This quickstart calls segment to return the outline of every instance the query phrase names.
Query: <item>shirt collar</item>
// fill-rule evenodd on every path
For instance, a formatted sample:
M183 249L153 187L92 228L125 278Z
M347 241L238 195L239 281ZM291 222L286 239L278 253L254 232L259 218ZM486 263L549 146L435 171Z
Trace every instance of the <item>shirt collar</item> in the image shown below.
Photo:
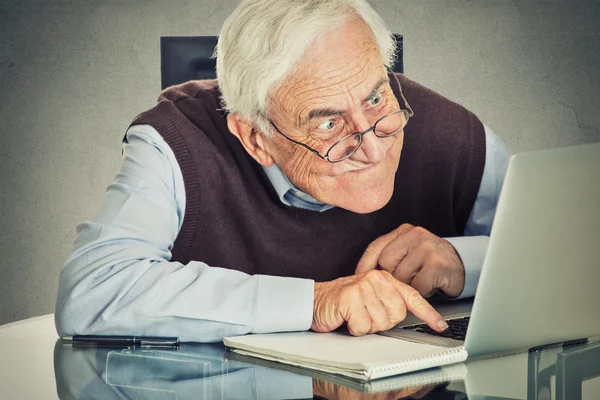
M333 208L334 206L323 203L315 199L310 195L297 188L293 184L275 163L271 166L267 167L262 167L266 175L276 192L281 202L286 205L322 212Z

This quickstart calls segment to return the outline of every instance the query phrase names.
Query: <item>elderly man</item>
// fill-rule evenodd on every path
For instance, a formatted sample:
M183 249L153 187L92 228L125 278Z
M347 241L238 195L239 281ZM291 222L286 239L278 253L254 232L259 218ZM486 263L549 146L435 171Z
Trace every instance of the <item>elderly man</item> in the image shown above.
M80 225L73 255L62 269L56 312L59 334L123 334L179 336L182 341L218 341L230 335L312 329L324 333L346 324L354 336L390 329L411 311L438 332L447 328L446 323L424 298L437 293L452 298L473 296L509 154L498 138L468 110L388 69L394 61L395 43L381 19L364 0L249 0L242 2L224 24L217 48L217 81L193 81L165 90L154 108L137 116L128 130L123 145L123 162L97 217Z

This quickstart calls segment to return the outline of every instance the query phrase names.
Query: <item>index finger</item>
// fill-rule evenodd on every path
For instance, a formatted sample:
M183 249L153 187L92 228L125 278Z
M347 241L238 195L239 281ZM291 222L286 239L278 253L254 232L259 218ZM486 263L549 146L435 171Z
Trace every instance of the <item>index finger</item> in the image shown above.
M380 255L386 247L398 237L413 228L413 226L409 224L404 224L396 229L378 238L370 243L357 265L355 272L357 274L377 268Z
M440 333L449 327L443 318L416 289L397 280L392 276L388 274L388 278L394 285L403 298L407 308L410 311L418 318L424 321L429 326Z

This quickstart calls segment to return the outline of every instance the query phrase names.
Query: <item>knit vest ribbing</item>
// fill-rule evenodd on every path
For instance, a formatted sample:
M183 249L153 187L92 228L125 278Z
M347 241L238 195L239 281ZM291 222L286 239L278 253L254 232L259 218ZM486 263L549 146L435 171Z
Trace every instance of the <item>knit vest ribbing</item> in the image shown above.
M394 194L386 207L369 214L356 214L338 207L321 213L283 205L260 167L246 152L226 126L226 114L220 110L220 95L216 81L192 81L166 89L161 95L156 106L136 117L131 125L150 124L161 134L173 151L182 172L186 195L186 208L182 227L173 246L171 260L180 262L203 261L209 265L239 270L249 273L308 278L322 281L352 274L364 250L371 241L405 223L421 226L442 237L461 236L478 193L485 162L485 135L483 125L473 113L398 74L404 94L415 113L405 129L404 144L396 177Z

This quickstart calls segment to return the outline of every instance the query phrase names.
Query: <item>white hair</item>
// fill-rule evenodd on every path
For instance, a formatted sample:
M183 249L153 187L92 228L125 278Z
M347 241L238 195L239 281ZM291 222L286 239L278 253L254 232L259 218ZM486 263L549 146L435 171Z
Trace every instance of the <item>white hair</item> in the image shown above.
M222 107L229 112L237 114L256 124L258 128L267 134L271 134L271 127L265 119L269 97L300 60L309 46L325 31L340 26L351 17L360 17L370 29L377 44L386 67L391 68L395 60L396 52L396 42L391 33L381 18L365 0L243 0L223 24L215 51L217 76L222 96Z

